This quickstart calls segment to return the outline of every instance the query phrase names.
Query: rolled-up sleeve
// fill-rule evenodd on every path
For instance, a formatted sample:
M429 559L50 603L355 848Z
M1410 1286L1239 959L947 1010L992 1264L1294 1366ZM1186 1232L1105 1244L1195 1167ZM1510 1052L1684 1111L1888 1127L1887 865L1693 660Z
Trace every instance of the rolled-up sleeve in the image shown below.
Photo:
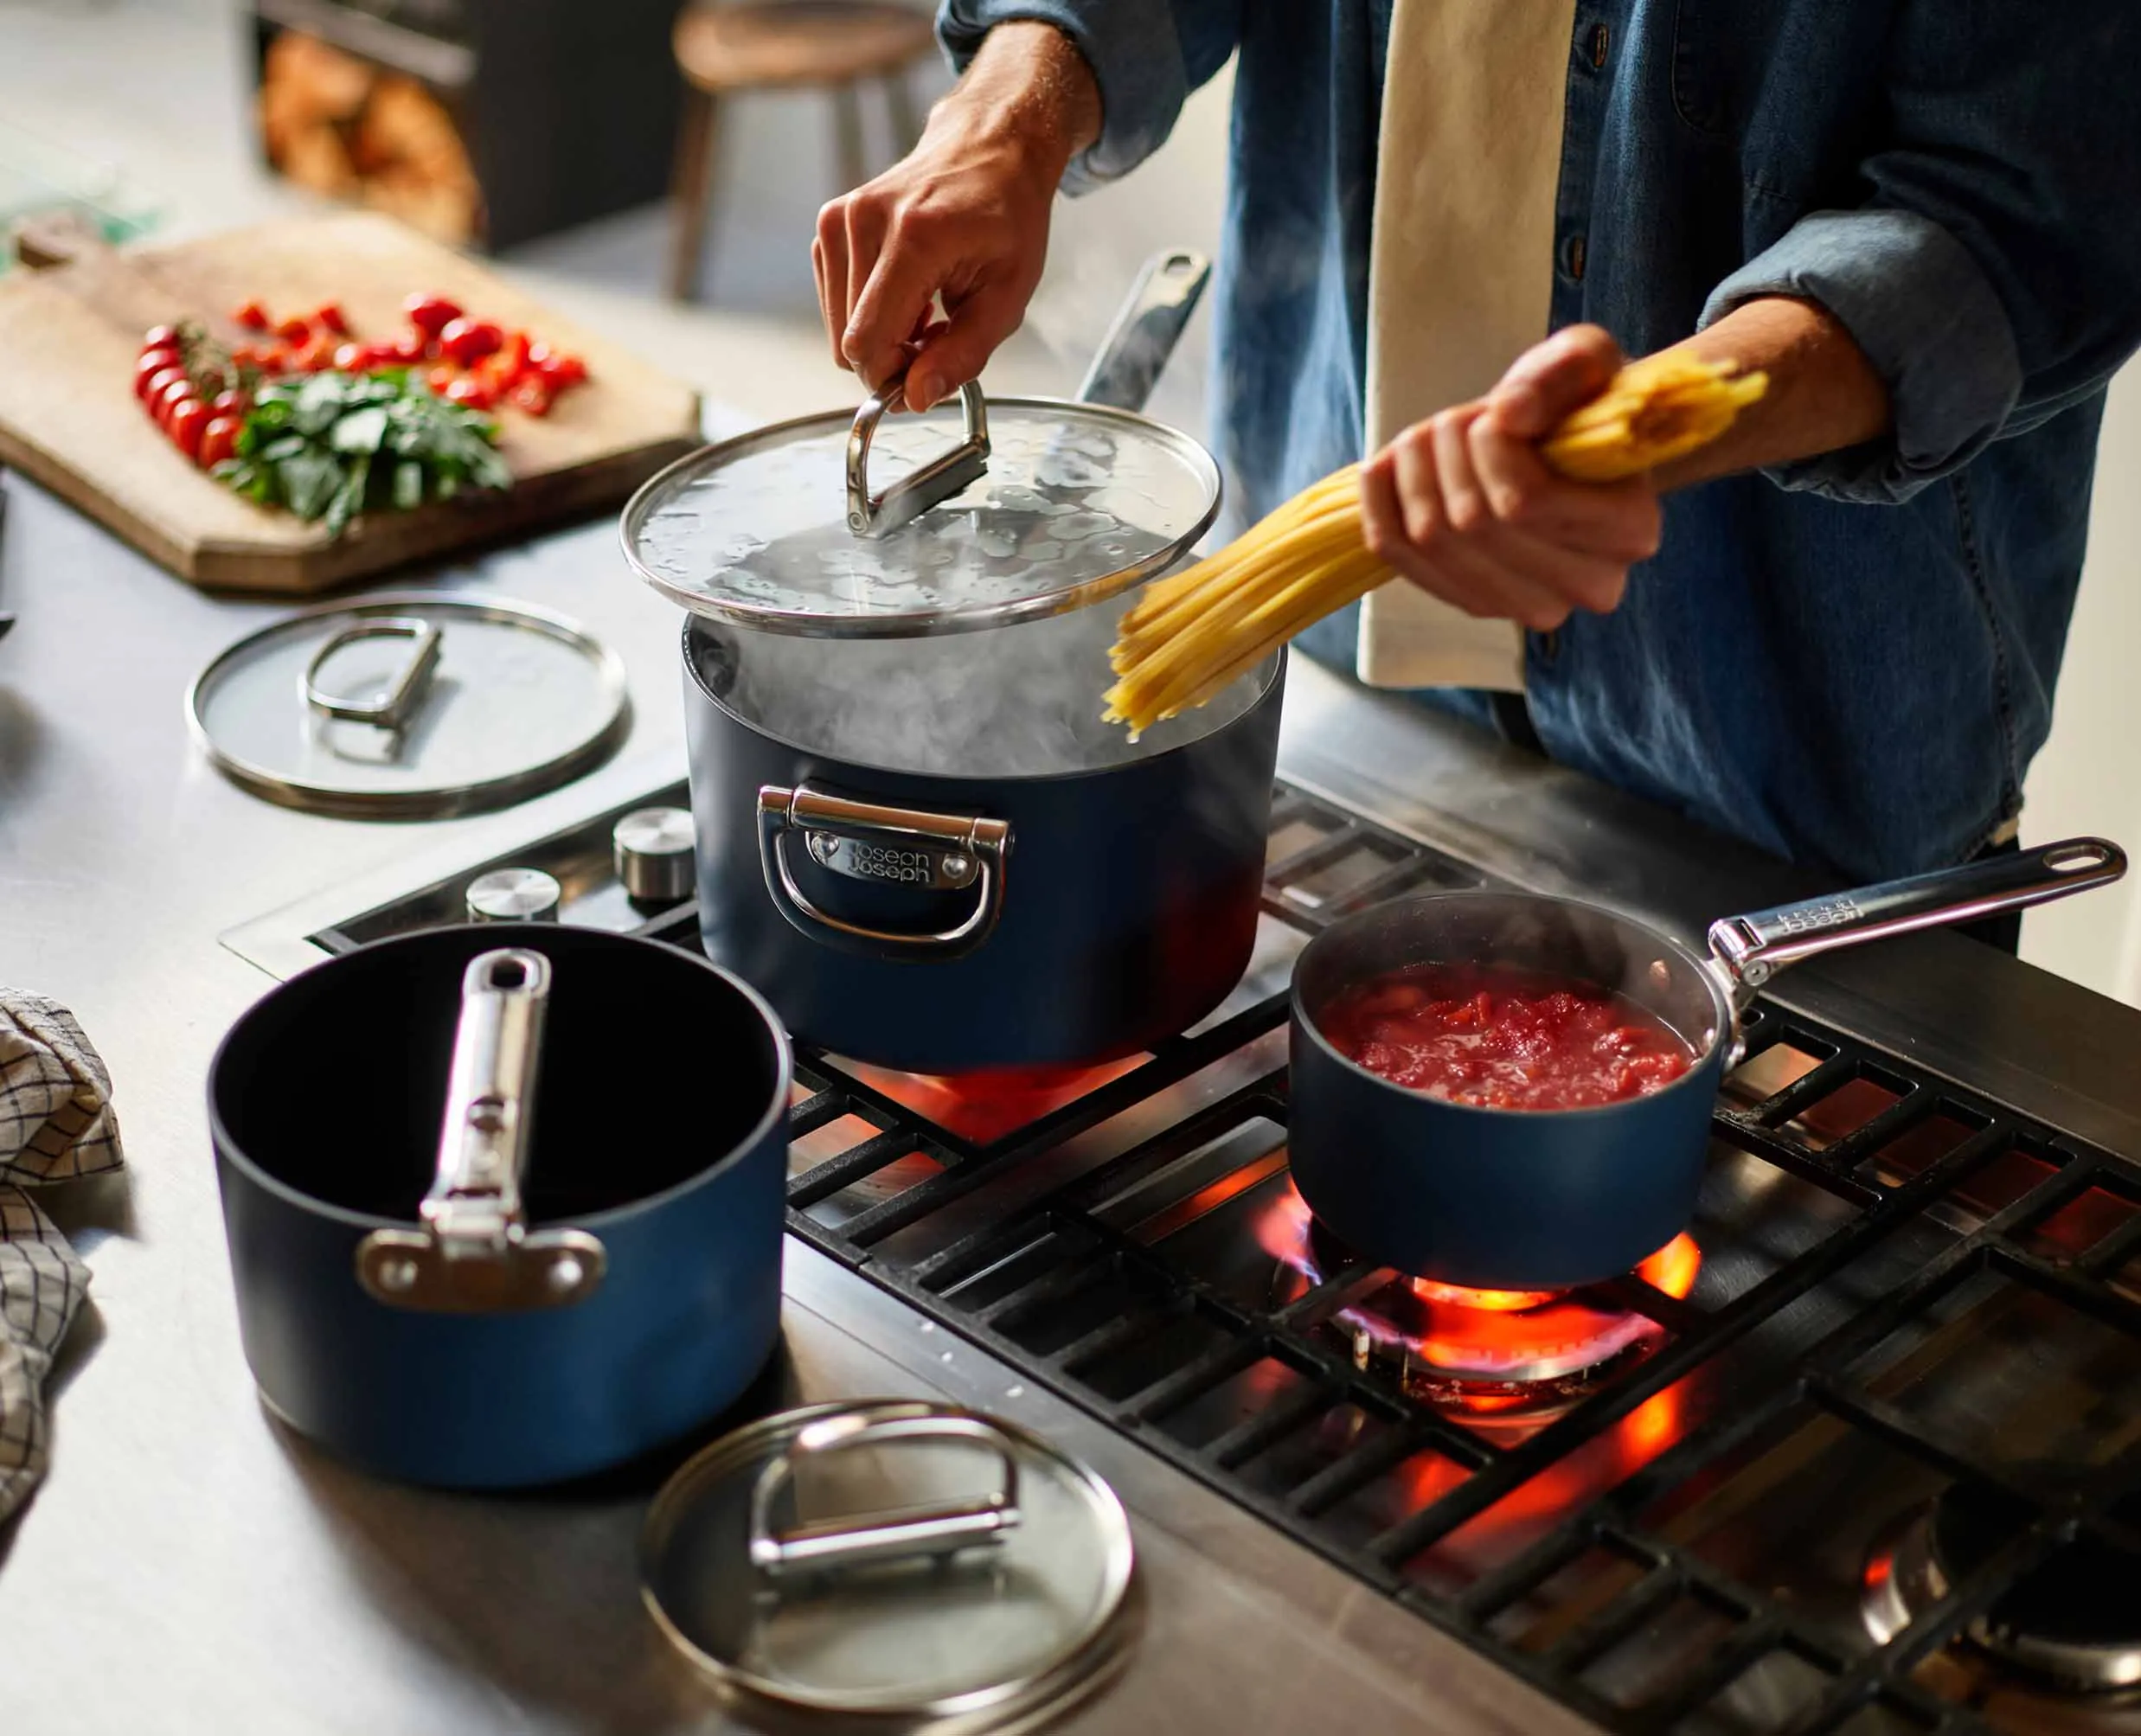
M938 35L954 66L963 72L989 30L999 23L1023 19L1048 23L1068 36L1093 71L1102 102L1103 131L1096 143L1072 163L1063 180L1064 191L1075 194L1119 177L1151 156L1167 138L1189 93L1218 72L1237 44L1241 0L942 0L938 14Z
M2036 0L1988 0L1963 10L1945 0L1912 0L1901 9L1887 69L1887 136L1859 166L1870 196L1855 208L1813 211L1715 289L1701 317L1706 326L1746 300L1789 294L1822 305L1844 326L1889 389L1894 426L1884 439L1772 470L1777 482L1851 501L1899 502L1967 462L1993 439L2029 429L2099 391L2141 340L2141 239L2130 218L2138 184L2130 99L2124 90L2131 0L2065 0L2052 21Z

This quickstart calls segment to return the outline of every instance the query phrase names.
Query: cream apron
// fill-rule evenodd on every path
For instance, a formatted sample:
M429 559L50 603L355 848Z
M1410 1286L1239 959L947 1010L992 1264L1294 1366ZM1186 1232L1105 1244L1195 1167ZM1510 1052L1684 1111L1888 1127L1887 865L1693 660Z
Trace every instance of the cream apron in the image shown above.
M1394 0L1383 91L1369 292L1367 440L1371 453L1403 428L1450 405L1483 395L1519 354L1548 335L1565 89L1574 26L1575 0ZM1401 580L1369 594L1362 608L1357 656L1360 679L1383 687L1461 686L1521 692L1524 642L1515 623L1477 620Z

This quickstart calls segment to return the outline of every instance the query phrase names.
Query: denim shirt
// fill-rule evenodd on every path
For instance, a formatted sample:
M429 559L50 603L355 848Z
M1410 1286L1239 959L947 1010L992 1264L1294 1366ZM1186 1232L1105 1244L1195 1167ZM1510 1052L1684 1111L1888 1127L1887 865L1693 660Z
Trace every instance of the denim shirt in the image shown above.
M2131 0L1579 0L1568 61L1552 283L1552 324L1597 321L1632 356L1663 348L1752 296L1784 292L1823 304L1850 333L1891 392L1894 433L1864 446L1681 491L1666 500L1663 550L1635 572L1621 607L1529 639L1526 680L1534 726L1551 757L1783 855L1858 879L1918 870L1967 857L2018 814L2025 769L2048 732L2054 682L2081 566L2095 446L2107 379L2141 338L2141 124L2131 87L2141 20ZM957 61L999 20L1038 17L1066 31L1096 72L1105 131L1066 179L1071 192L1128 171L1164 140L1188 93L1238 54L1224 246L1217 279L1214 423L1234 522L1256 516L1361 453L1373 178L1390 0L944 0L939 30ZM1351 668L1351 618L1321 624L1302 647ZM1484 719L1480 695L1433 696Z

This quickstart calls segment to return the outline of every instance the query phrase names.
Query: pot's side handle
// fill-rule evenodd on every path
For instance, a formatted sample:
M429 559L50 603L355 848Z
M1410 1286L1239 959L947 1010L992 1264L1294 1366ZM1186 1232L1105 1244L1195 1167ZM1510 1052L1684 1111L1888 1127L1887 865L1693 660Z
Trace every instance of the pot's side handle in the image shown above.
M1078 401L1141 412L1199 301L1210 275L1210 261L1193 249L1174 248L1160 252L1150 260L1119 313L1077 392Z
M850 800L800 785L792 789L770 785L760 788L757 808L761 865L770 898L785 921L812 939L873 956L911 958L960 957L978 948L992 934L1002 915L1011 829L1007 822L983 816L941 814ZM882 930L849 922L817 907L798 884L787 855L785 839L799 832L805 849L822 869L846 878L931 891L975 890L975 904L968 914L948 930L913 932Z
M2031 906L2115 881L2125 872L2126 857L2119 846L2101 839L2080 838L1916 876L1718 920L1708 930L1709 950L1734 985L1735 999L1742 1004L1779 969L1812 956L1896 934Z

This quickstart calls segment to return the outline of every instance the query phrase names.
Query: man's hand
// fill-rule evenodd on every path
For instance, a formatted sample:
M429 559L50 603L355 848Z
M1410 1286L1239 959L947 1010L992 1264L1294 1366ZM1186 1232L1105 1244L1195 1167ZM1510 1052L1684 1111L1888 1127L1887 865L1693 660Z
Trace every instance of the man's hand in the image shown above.
M979 374L989 356L1018 327L1043 269L1054 195L1069 160L1099 136L1100 105L1093 75L1071 42L1046 24L1017 22L992 29L961 83L935 107L913 153L877 178L824 207L811 254L821 308L837 365L853 368L874 391L904 372L908 407L925 409ZM940 298L944 318L933 320L933 302Z
M1445 410L1406 430L1362 468L1362 500L1368 546L1413 583L1475 617L1512 619L1536 631L1558 628L1577 608L1606 613L1621 599L1630 567L1657 551L1661 524L1657 487L1648 477L1610 485L1574 484L1548 470L1535 446L1566 415L1601 393L1624 360L1611 336L1595 325L1566 329L1521 356L1486 398Z

